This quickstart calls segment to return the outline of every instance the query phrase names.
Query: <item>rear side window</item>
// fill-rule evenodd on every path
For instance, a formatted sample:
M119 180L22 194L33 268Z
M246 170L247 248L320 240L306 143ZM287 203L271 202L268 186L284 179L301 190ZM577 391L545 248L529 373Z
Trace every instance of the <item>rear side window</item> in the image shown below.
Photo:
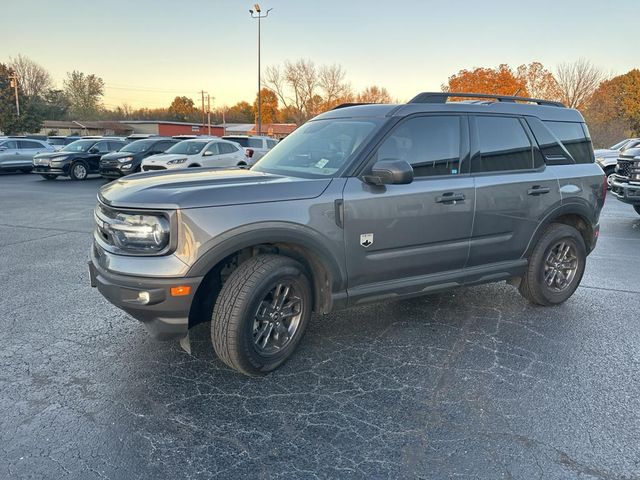
M18 142L21 149L39 149L43 148L43 147L40 143L32 141L26 141L22 140Z
M560 140L575 162L576 163L590 163L594 162L594 157L590 139L583 128L583 124L576 122L565 122L543 121L544 125L549 129L558 140Z
M416 177L451 175L460 173L461 130L460 125L461 119L457 116L426 116L410 118L402 123L387 137L379 148L377 154L377 160L405 160L412 166Z
M519 119L511 117L477 116L476 121L477 131L480 150L480 156L474 159L472 165L472 173L506 171L532 169L534 166L532 145Z
M263 148L263 140L261 139L249 138L248 141L248 147L253 148Z
M227 140L235 142L246 148L247 147L249 146L249 139L246 137L224 137L225 140Z
M227 143L220 143L218 146L221 153L224 154L237 152L239 150L234 145Z
M266 140L267 144L267 147L270 149L276 146L277 142L278 141L272 140Z

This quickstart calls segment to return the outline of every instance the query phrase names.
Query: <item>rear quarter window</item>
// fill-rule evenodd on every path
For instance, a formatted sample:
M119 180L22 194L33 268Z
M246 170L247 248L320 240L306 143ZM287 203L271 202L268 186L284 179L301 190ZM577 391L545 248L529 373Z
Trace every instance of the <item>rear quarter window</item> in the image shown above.
M567 122L543 121L543 123L564 146L572 157L575 163L591 163L595 162L591 141L586 129L586 125L576 122Z

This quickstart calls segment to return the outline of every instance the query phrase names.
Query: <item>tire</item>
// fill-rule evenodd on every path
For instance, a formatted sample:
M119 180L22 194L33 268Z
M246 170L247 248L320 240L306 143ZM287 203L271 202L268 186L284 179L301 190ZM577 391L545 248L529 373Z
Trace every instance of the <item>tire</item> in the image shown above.
M211 332L213 347L219 358L230 367L246 375L253 376L265 375L279 367L291 356L302 337L311 316L312 306L312 291L308 274L300 263L288 257L269 254L254 257L241 264L230 276L220 291L212 313ZM282 303L283 309L274 308L275 303ZM278 285L286 285L290 289L282 288L278 289ZM287 316L278 317L277 311Z
M88 176L88 167L83 161L78 161L73 163L70 167L70 178L73 180L81 181L86 179Z
M46 180L55 180L57 177L57 175L51 174L41 174L41 178L42 177Z
M579 231L571 226L563 224L551 224L545 231L534 248L529 260L527 270L521 281L519 289L521 295L532 303L545 306L558 305L570 298L579 285L583 275L586 262L586 250L584 241ZM573 266L573 273L567 274L568 269L562 269L569 266ZM563 259L561 250L564 250L569 246ZM566 285L562 286L563 280L566 280ZM546 282L551 279L551 286Z
M199 168L202 167L198 164L191 164L186 168Z
M638 213L640 216L640 205L634 205L633 207L636 213Z

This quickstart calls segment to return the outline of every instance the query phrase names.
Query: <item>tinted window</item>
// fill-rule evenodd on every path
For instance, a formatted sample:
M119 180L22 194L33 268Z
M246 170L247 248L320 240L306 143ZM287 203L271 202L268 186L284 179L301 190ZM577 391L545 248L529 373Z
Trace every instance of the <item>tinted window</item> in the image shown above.
M22 140L18 142L21 149L42 149L43 147L40 143L32 141L24 141Z
M65 138L49 138L47 142L51 145L59 146L63 146L67 144L65 141Z
M4 143L0 143L0 145L6 148L7 149L17 149L17 142L15 141L5 141Z
M159 142L154 148L153 146L153 151L158 152L163 152L165 151L176 143L177 142L165 141L163 142Z
M225 154L238 152L237 151L237 147L231 144L227 143L220 143L218 145L220 152Z
M248 146L251 148L263 148L263 140L261 139L248 138Z
M500 117L478 116L476 120L480 150L480 156L473 161L472 172L489 172L528 169L533 168L533 151L532 146L518 118Z
M277 141L273 140L266 140L267 144L267 147L270 149L274 147L277 143Z
M412 118L400 124L378 149L377 160L399 159L404 160L412 165L415 177L458 174L460 170L460 150L461 140L460 117L454 116L431 116Z
M199 154L202 150L207 144L207 141L202 141L187 140L178 143L174 145L165 152L171 154L179 154L194 155Z
M226 136L222 138L224 139L238 143L240 145L245 148L249 146L249 139L246 137L238 137Z
M109 151L117 151L123 148L126 144L123 142L108 142L109 147Z
M585 132L581 123L573 122L563 122L545 121L544 124L563 144L576 163L590 163L594 161L591 143Z

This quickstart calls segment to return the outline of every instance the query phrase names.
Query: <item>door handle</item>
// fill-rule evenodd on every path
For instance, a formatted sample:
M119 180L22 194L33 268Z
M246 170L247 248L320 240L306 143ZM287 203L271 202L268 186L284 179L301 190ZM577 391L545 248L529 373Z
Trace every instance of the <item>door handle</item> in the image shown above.
M536 196L538 195L550 193L551 189L547 187L535 186L534 186L528 190L526 194Z
M436 197L436 203L450 204L454 204L459 201L464 201L466 197L464 194L457 194L453 192L446 192L442 196Z

